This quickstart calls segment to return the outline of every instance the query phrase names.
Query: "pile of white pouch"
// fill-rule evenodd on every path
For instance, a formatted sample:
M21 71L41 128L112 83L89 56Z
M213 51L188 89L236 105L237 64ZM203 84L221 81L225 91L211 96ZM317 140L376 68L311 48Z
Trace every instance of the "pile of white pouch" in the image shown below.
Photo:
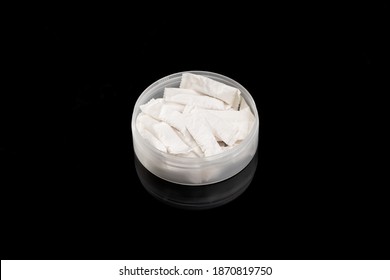
M251 130L255 121L254 116L238 89L203 76L190 73L183 73L179 88L165 88L163 98L152 99L145 104L140 106L141 111L136 120L136 126L141 136L147 140L158 150L171 154L184 157L206 157L218 154L239 144L248 134Z

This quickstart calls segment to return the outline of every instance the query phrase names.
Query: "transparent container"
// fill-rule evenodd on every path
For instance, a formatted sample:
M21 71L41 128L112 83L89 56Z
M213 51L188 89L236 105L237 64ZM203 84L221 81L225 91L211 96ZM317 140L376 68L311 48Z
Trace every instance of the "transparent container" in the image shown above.
M215 73L203 71L186 71L173 74L165 77L157 81L144 90L136 102L133 112L131 124L134 152L141 164L149 171L156 176L173 183L185 185L206 185L216 183L230 178L238 173L246 167L255 155L258 145L259 119L255 103L249 92L241 85L235 81L225 76ZM141 111L139 106L146 103L153 98L159 98L163 97L164 88L169 87L179 87L182 75L182 73L191 73L201 75L237 88L241 91L241 95L245 100L255 117L255 122L250 132L244 140L238 145L228 150L216 155L202 158L192 158L182 157L162 152L154 147L140 135L136 127L136 118Z

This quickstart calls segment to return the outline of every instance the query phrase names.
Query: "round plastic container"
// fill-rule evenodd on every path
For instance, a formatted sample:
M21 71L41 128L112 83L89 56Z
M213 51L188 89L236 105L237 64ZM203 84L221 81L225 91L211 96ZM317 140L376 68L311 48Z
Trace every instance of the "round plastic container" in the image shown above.
M149 171L156 176L173 183L185 185L205 185L220 182L229 178L237 174L247 166L255 154L258 146L259 117L254 100L248 91L241 85L237 82L225 76L215 73L203 71L186 71L173 74L165 77L157 81L144 90L138 99L133 110L131 126L132 131L134 152L142 165ZM255 117L255 122L250 132L244 140L238 145L228 150L216 155L202 158L188 158L161 152L154 147L140 135L136 127L136 118L141 111L139 106L146 103L153 98L159 98L163 97L164 88L169 87L179 87L182 75L185 72L201 75L237 88L241 91L241 95L247 103Z

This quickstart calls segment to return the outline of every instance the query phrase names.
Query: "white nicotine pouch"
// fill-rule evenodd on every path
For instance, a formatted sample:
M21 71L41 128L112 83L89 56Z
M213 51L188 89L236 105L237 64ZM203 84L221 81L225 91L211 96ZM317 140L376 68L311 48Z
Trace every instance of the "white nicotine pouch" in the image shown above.
M165 122L182 133L184 134L184 133L186 129L183 114L178 111L174 110L171 106L165 105L163 105L160 110L159 119Z
M186 107L185 112L186 127L193 138L199 146L203 153L205 157L210 156L221 153L222 150L213 134L212 130L209 124L203 115L194 107L190 108Z
M205 118L209 124L215 137L218 141L223 141L226 145L231 146L233 146L236 142L238 140L238 136L239 130L236 124L227 121L211 113L210 111L202 110L201 112L204 114Z
M160 123L153 125L154 134L155 134L158 140L159 140L166 146L168 153L177 155L181 154L185 154L190 153L191 149L188 145L184 143L171 126L170 126L164 122L160 122Z
M159 98L155 99L153 97L150 101L145 104L141 105L140 106L141 111L146 114L156 119L159 119L160 112L164 102L163 98Z
M255 121L255 117L254 116L249 109L249 108L238 111L233 111L235 110L228 111L206 110L208 115L213 115L219 118L224 120L226 122L230 123L232 127L236 127L238 130L236 141L244 140L251 130Z
M164 96L164 100L167 102L176 103L184 105L191 105L196 106L202 108L214 110L228 110L231 106L225 103L221 100L205 95L201 94L197 94L192 90L184 89L180 89L180 91L165 90Z
M179 88L165 88L164 91L164 100L167 96L169 98L179 94L188 94L200 96L202 96L205 94L202 94L196 91L191 89Z
M164 144L159 140L157 138L153 133L153 125L158 124L159 122L151 117L143 113L141 113L137 116L136 123L136 127L142 137L145 139L153 146L157 149L161 151L166 153L168 151L167 150Z
M190 73L183 73L180 85L180 88L187 89L191 89L203 94L216 98L223 101L229 105L233 108L237 110L238 106L240 102L241 93L239 89L230 86L220 82L211 79L207 77Z

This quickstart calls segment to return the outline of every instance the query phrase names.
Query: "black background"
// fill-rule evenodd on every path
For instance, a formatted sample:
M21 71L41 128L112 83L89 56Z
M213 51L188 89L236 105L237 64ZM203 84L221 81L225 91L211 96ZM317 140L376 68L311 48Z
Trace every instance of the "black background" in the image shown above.
M384 17L387 7L383 5L346 10L352 19L344 20L343 12L330 15L315 8L310 13L297 7L240 7L225 5L216 9L199 4L184 3L180 13L162 11L158 17L135 7L125 11L125 15L87 10L62 17L53 12L47 17L38 17L33 21L9 22L11 39L6 43L9 48L5 54L11 61L5 75L4 127L1 148L2 178L2 225L3 231L2 258L91 259L368 259L383 257L386 246L384 186L378 176L385 168L375 165L376 157L381 136L376 127L385 112L376 96L384 91L376 84L386 73L382 67L388 65L384 52ZM241 83L254 97L260 117L259 163L252 184L242 196L223 207L204 211L186 211L167 206L157 201L145 191L135 173L130 126L131 114L136 100L145 88L158 79L173 73L186 70L201 70L221 73Z

